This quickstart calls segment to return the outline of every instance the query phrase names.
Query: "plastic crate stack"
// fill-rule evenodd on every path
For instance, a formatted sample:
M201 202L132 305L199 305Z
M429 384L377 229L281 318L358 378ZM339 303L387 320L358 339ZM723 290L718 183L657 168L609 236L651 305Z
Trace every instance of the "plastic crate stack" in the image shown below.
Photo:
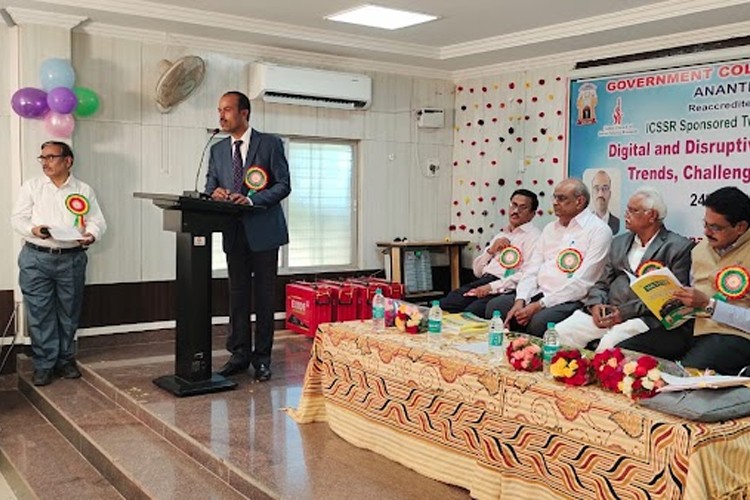
M295 281L286 285L286 328L300 334L313 337L320 323L345 321L371 318L372 308L372 298L379 287L386 298L401 299L404 294L404 285L387 281L383 279L367 277L356 277L343 280L321 280L313 282Z

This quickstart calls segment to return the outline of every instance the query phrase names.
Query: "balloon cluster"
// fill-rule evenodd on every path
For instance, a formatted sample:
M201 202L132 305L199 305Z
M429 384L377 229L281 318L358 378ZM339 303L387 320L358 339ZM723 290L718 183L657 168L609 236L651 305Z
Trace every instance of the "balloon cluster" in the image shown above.
M94 114L99 109L99 98L93 90L83 87L74 87L75 79L75 72L69 60L56 58L44 60L40 69L40 80L42 89L27 86L16 91L11 98L12 109L21 117L32 119L42 119L49 134L56 137L67 138L71 136L75 127L75 121L73 116L84 117Z

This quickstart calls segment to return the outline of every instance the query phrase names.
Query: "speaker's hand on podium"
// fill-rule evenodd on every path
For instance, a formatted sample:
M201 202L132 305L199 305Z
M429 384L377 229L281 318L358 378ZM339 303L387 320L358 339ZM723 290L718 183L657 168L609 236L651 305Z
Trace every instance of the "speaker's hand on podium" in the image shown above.
M229 195L229 199L233 204L248 205L249 201L247 197L239 193L232 193Z
M211 194L211 198L216 201L228 201L231 193L229 190L221 187L217 187Z

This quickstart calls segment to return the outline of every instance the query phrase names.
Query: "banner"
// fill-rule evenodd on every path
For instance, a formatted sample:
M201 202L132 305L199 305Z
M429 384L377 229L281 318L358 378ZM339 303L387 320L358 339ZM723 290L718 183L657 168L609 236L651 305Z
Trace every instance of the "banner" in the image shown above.
M723 186L736 186L750 194L750 59L596 78L570 81L568 169L570 177L581 178L592 191L591 208L607 219L614 232L625 232L623 217L628 198L639 187L650 184L661 192L668 206L667 228L693 239L702 239L704 210L701 204L706 195Z

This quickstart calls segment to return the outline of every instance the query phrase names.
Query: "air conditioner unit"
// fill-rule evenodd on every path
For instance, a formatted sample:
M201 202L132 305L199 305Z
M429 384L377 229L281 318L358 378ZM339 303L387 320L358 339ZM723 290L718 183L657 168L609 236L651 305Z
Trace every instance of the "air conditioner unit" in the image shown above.
M260 98L267 102L345 109L359 110L369 108L372 96L372 80L366 75L278 65L265 63L250 63L250 75L249 98L254 99Z

